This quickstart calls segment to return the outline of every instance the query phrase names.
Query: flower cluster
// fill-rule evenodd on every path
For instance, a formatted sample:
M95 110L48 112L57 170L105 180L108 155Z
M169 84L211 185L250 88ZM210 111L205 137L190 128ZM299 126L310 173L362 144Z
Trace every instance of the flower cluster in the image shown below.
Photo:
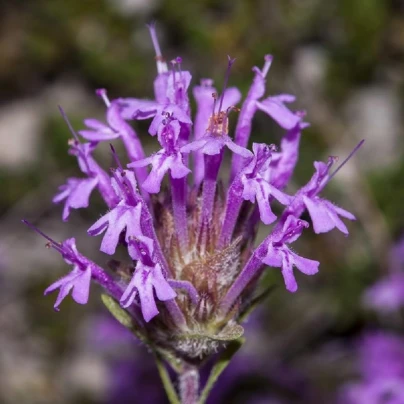
M154 82L154 99L121 98L110 100L105 90L96 90L106 107L106 123L92 118L84 121L86 127L76 134L62 110L73 137L70 143L70 153L77 158L83 178L69 178L54 199L55 203L64 202L63 220L68 220L71 210L88 207L91 193L96 189L105 201L107 212L88 229L89 236L102 236L100 251L113 257L118 247L127 250L129 264L115 262L111 271L106 271L78 252L73 238L59 244L46 236L49 242L73 268L71 272L50 286L45 293L59 289L55 309L71 290L74 300L80 304L87 303L91 277L132 316L140 335L147 335L147 340L187 362L208 357L228 341L241 336L243 330L239 323L251 303L259 279L266 267L280 268L287 290L294 293L298 288L294 269L310 276L318 272L319 262L299 255L291 246L310 225L300 217L307 210L315 233L324 233L336 228L346 235L349 231L341 218L356 219L352 214L320 196L322 190L334 174L329 172L337 158L331 156L327 162L314 162L314 174L293 196L284 192L297 162L301 133L307 126L304 112L292 110L289 105L296 98L288 94L265 96L265 83L272 61L272 56L265 56L263 68L253 67L254 79L241 108L236 107L241 98L240 90L227 86L233 59L229 59L223 89L219 96L211 79L204 79L192 90L198 109L193 121L188 94L192 74L182 69L182 60L178 57L167 64L162 57L154 26L149 26L156 56L158 74ZM252 143L252 151L248 149L254 115L260 109L286 131L278 147L272 144ZM116 167L107 172L93 158L92 153L99 143L122 139L130 163L123 167L112 147ZM146 156L139 137L129 121L151 119L149 134L157 138L160 149L150 156ZM219 173L225 153L231 153L231 168L228 180L220 180ZM253 247L259 221L267 225L267 236L258 246ZM233 136L228 117L232 111L240 112ZM283 213L277 216L272 208L275 203L284 207Z
M381 403L390 404L399 404L404 402L404 342L403 338L397 335L384 332L366 334L360 341L358 353L359 355L359 371L361 375L361 380L357 382L348 384L341 390L340 400L341 404L377 404Z

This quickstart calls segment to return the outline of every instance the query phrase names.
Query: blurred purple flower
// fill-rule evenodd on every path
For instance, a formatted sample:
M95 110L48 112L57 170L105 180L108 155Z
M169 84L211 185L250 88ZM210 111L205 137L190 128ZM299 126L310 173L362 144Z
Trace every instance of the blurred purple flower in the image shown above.
M361 381L350 383L343 387L340 396L340 404L399 404L404 403L404 339L400 336L381 332L366 335L358 342L358 358Z
M365 307L376 311L382 314L398 311L397 310L404 306L404 240L400 240L392 249L390 253L389 274L380 279L366 290L363 296L363 303Z

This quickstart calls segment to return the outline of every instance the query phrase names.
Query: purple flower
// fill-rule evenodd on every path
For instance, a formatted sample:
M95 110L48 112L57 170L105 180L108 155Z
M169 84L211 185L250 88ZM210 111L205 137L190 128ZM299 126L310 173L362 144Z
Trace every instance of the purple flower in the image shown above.
M404 339L400 336L383 332L367 334L358 341L358 355L360 380L349 383L341 388L340 399L340 404L377 404L381 403L392 404L400 404L404 402Z
M363 302L366 307L377 311L383 314L396 311L404 306L404 273L393 273L383 278L367 289L363 297Z
M89 204L89 197L96 186L108 207L113 206L116 202L116 196L111 186L109 177L105 172L95 161L91 155L96 146L96 143L88 143L82 144L78 141L75 133L62 109L61 111L62 115L66 121L72 133L75 138L69 142L69 154L77 157L78 162L80 169L89 178L69 178L66 184L59 186L59 192L52 200L55 204L65 200L65 202L62 219L67 222L71 209L86 208Z
M389 274L383 277L367 289L363 295L362 301L366 308L375 310L381 314L385 314L397 311L402 307L404 307L404 272L402 272L404 261L404 242L401 240L391 248L389 256Z
M316 170L313 176L308 183L297 192L291 204L288 208L290 212L298 213L299 216L307 208L313 223L314 230L316 234L327 232L336 227L344 234L348 235L348 229L339 217L340 216L344 217L350 220L356 220L355 216L343 209L338 207L330 202L317 196L325 186L329 179L329 170L336 158L330 157L328 163L318 162L313 162Z
M71 238L60 244L56 243L50 244L61 253L66 263L73 266L73 270L68 274L52 284L45 290L44 294L46 295L57 289L60 289L54 306L55 310L59 310L59 306L65 297L71 292L74 300L80 304L86 304L89 296L90 283L92 274L92 268L96 265L79 253L77 249L75 239Z
M168 116L166 122L162 122L158 130L158 139L162 148L159 152L145 159L134 162L129 164L128 167L142 167L150 164L152 165L152 169L149 175L143 183L142 186L148 193L156 193L160 192L161 184L163 178L169 169L172 177L176 179L185 177L192 171L184 164L182 154L179 150L177 144L180 131L180 123L176 120L171 120Z
M273 197L286 206L291 202L291 198L272 185L266 180L268 171L270 170L270 165L272 152L275 148L264 144L253 143L253 148L254 156L248 165L244 169L241 174L241 181L243 188L243 198L253 203L256 198L261 218L264 224L270 224L277 219L273 213L270 206L270 198Z
M228 117L227 112L221 112L211 117L205 135L199 139L184 146L180 149L184 153L188 153L192 151L197 151L210 156L219 154L222 150L224 146L227 146L232 152L245 158L251 157L251 152L243 147L241 147L232 141L228 134Z
M235 140L238 145L246 148L251 133L252 121L256 111L259 109L266 113L280 125L284 129L292 130L298 126L303 114L299 112L291 112L284 104L293 102L296 98L292 95L284 94L269 97L261 101L258 101L265 95L265 87L266 77L269 71L273 59L271 55L265 55L265 63L261 71L257 66L253 68L255 75L254 79L241 110L240 115L235 132ZM231 179L235 177L243 165L243 161L238 155L233 156ZM307 124L302 124L301 129L307 126Z
M131 98L119 99L118 101L122 109L122 117L125 119L145 119L154 118L148 131L152 135L156 135L159 127L167 115L177 120L184 126L193 124L189 116L190 112L189 102L187 93L192 77L190 73L181 69L182 58L178 57L171 61L172 70L168 72L168 67L161 54L154 25L149 25L149 28L156 54L156 58L158 74L154 82L155 100L146 100ZM185 137L187 139L188 133Z
M318 272L319 262L299 256L291 250L287 245L295 241L301 234L304 228L308 228L308 223L289 215L281 231L273 236L268 242L268 247L266 255L262 260L264 263L272 267L281 267L286 287L290 292L295 292L297 289L297 284L293 272L293 266L297 266L298 270L307 275L312 275Z
M367 383L353 383L345 387L341 394L340 403L343 404L402 404L404 401L404 387L402 379L393 378L389 379L382 379Z
M142 207L140 202L135 206L128 205L122 200L117 206L101 218L88 229L88 233L93 236L96 236L106 231L101 244L100 250L105 253L112 255L114 254L118 243L121 232L126 231L125 239L127 243L129 237L141 233L140 226L141 211Z
M128 244L130 236L138 236L142 234L141 225L142 202L134 196L135 195L136 184L133 172L125 171L115 173L115 177L113 183L114 188L121 199L119 203L111 210L103 216L88 229L88 233L92 236L95 236L105 232L100 249L101 251L110 255L114 254L122 232L126 230L125 240Z
M67 275L63 277L48 287L45 291L45 295L59 288L60 290L56 301L54 307L57 311L61 302L68 294L71 290L73 299L80 304L84 304L88 302L90 284L90 280L93 279L103 287L107 293L114 297L120 296L122 292L120 286L116 284L106 272L96 264L80 253L77 249L75 239L73 238L68 239L61 243L56 242L34 226L29 222L23 219L23 223L27 225L34 230L48 241L47 247L51 247L60 253L66 263L73 266L73 270Z
M89 129L79 131L79 134L86 139L95 142L112 140L120 137L124 143L129 157L132 160L136 160L144 158L144 152L139 139L134 129L126 122L121 114L122 107L117 99L111 103L107 97L105 89L100 89L97 93L104 101L107 107L107 118L108 126L95 119L86 119L84 122ZM142 168L135 171L140 181L144 181L147 172Z
M311 198L305 195L303 197L304 203L310 215L313 222L313 227L316 234L330 231L335 227L345 234L348 234L348 229L338 216L338 215L346 218L350 220L355 220L355 216L349 212L341 208L340 208L328 201L315 196Z
M64 221L67 221L70 214L70 209L86 208L89 204L89 198L93 190L98 184L98 178L79 179L81 178L70 178L67 180L67 184L62 185L58 188L60 192L51 200L55 203L58 203L66 199L63 211L63 215L62 217Z
M194 134L195 140L203 138L208 128L208 124L215 105L215 97L217 93L215 88L213 86L213 80L209 79L202 79L200 85L194 87L193 92L194 97L197 104L197 112L195 117ZM238 104L241 98L241 92L236 88L229 88L224 91L222 108L225 112L230 108ZM204 174L204 159L202 151L195 151L194 154L195 166L193 172L196 184L200 184L203 180Z
M85 119L84 122L88 129L78 131L79 134L86 139L92 142L96 142L108 140L112 140L118 138L124 134L130 127L126 122L121 119L119 112L119 106L117 103L113 103L107 110L107 119L108 125L105 124L95 119Z
M57 311L60 304L70 291L72 292L72 296L75 301L80 304L85 304L88 302L89 292L91 277L91 268L89 265L84 271L75 266L71 272L67 275L55 282L46 289L44 293L46 295L51 292L57 289L60 289L57 299L54 306Z
M358 348L360 369L361 373L367 380L371 380L379 378L398 377L404 379L404 341L402 336L380 331L376 332L368 333L361 337L357 344Z
M146 322L148 322L159 313L155 302L154 291L159 301L167 301L175 298L176 294L168 283L163 274L160 264L154 262L152 257L153 251L153 247L149 240L143 240L139 238L131 238L130 243L137 252L136 256L138 260L133 277L127 287L121 298L122 306L126 308L132 304L137 294L139 295L140 303L143 316Z

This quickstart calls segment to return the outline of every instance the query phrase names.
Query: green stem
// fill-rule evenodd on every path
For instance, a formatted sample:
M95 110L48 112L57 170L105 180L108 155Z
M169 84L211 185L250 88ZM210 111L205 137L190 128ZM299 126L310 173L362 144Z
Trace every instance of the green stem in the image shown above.
M169 400L170 404L181 404L181 403L173 385L170 377L164 364L159 355L159 354L155 353L155 359L158 370L166 393Z

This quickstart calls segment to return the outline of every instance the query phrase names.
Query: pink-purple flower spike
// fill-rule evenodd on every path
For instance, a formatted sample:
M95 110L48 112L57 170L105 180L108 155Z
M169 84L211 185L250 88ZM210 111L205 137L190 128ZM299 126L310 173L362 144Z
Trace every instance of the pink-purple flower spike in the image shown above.
M72 209L89 207L91 192L97 188L108 208L88 230L90 236L101 236L100 251L113 257L118 248L125 254L124 262L116 261L111 274L78 252L73 238L58 244L38 230L73 268L71 272L50 286L45 293L60 289L55 308L71 292L73 299L80 304L88 302L91 279L96 280L117 303L131 315L135 328L152 346L191 366L214 354L219 347L227 344L226 335L240 335L240 316L253 298L261 274L268 267L280 271L287 290L295 293L298 289L295 272L311 275L318 273L320 263L314 259L300 256L291 246L311 226L316 234L324 233L336 228L347 236L349 230L343 219L356 220L354 215L319 195L330 180L363 143L359 144L342 164L330 175L336 157L330 157L327 163L316 161L314 174L305 185L292 194L286 189L297 164L302 133L309 125L305 120L306 112L293 110L294 95L285 94L265 96L265 86L273 56L265 55L262 69L255 67L252 85L243 103L237 107L242 95L237 88L226 86L231 82L230 71L235 59L229 58L221 94L216 93L212 79L204 79L192 90L197 106L194 120L188 95L192 76L183 67L187 62L176 56L167 63L163 57L154 24L149 27L156 58L157 69L153 99L131 98L109 99L104 88L95 92L105 105L105 123L95 119L85 119L84 128L76 134L62 109L62 114L73 136L69 153L77 158L83 178L70 177L54 198L55 203L65 201L62 218L67 221ZM262 111L285 132L278 146L270 137L263 143L252 143L252 151L247 148L252 134L252 121L257 110ZM122 140L129 162L121 163L115 150L111 147L116 166L107 173L91 155L99 143ZM148 157L133 126L138 120L150 120L149 135L156 137L160 147ZM264 240L254 249L254 242L259 222L266 226ZM232 158L229 174L222 173L222 163L226 157ZM230 124L229 113L239 113L235 128ZM306 210L311 223L301 219ZM81 144L79 136L87 141Z

